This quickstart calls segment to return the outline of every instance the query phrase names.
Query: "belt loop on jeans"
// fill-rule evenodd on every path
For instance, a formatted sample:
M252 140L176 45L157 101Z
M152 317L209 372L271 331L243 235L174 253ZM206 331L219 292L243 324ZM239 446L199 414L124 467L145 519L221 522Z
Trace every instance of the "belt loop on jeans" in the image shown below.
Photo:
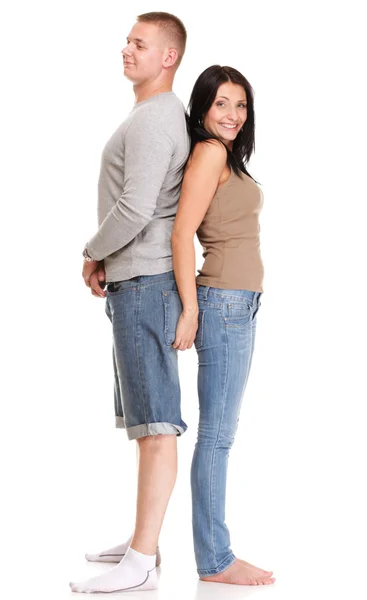
M209 290L210 288L209 286L205 286L204 289L201 290L201 294L202 293L205 300L207 299Z
M208 295L208 290L209 292L210 287L206 286L203 286L199 284L196 284L196 285L199 290L200 287L200 297L206 300Z

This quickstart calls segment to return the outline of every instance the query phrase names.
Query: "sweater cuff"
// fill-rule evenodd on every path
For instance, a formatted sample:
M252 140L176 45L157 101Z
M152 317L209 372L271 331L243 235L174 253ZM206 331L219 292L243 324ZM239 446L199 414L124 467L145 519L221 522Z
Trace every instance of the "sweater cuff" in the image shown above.
M106 254L104 253L102 249L95 248L95 244L94 246L93 241L95 239L95 235L91 240L89 240L85 247L89 256L94 260L100 262L98 261L102 261L105 258Z

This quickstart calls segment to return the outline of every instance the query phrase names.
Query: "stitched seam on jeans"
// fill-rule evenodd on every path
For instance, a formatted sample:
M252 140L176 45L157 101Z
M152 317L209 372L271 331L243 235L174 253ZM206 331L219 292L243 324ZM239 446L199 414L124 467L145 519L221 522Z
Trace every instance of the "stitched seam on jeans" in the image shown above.
M113 333L112 338L113 343L112 346L113 370L114 372L114 402L115 416L119 418L124 418L124 416L121 398L121 388L119 376L116 356L114 335ZM110 321L112 325L112 332L114 327L112 313L109 305L108 296L106 300L105 312Z
M204 325L205 315L205 311L202 311L201 314L201 320L200 327L201 325L200 334L200 347L202 347L203 343L203 337Z
M215 504L214 500L215 496L213 493L213 484L215 480L214 472L214 462L215 452L218 442L222 424L224 411L225 402L224 400L228 382L228 341L227 332L224 326L225 348L225 369L223 386L222 393L222 397L223 399L221 416L217 434L217 438L213 448L212 469L212 475L211 486L210 484L212 499L211 506L212 510L211 515L211 533L212 541L214 552L215 562L217 562L214 529L213 524Z
M180 297L178 292L174 290L161 290L163 300L164 310L164 340L166 345L170 347L177 353L177 349L173 349L172 345L175 339L176 335L177 323L173 326L172 331L172 335L173 337L172 342L167 340L169 334L171 330L170 326L174 313L172 306L172 302L170 302L170 298L178 298L181 303ZM174 296L170 295L174 292ZM180 312L182 312L182 308Z
M127 434L129 439L138 439L144 437L154 436L163 434L164 435L170 435L181 436L186 431L183 427L173 423L165 422L153 422L149 423L145 423L138 425L133 426L126 428ZM155 428L154 425L163 425L164 431L156 431L160 428ZM135 435L136 433L141 427L143 430L142 434ZM166 427L167 425L176 431L168 431L167 433ZM134 435L131 437L131 433L132 429L134 431ZM154 432L152 432L152 427L157 430Z
M212 289L211 288L208 295L208 299L210 299L210 297L218 298L222 300L223 301L236 301L240 303L244 303L247 301L251 303L252 305L254 297L251 299L246 296L247 295L241 296L239 296L222 293L212 291ZM256 294L256 292L251 292L252 294Z
M142 290L153 285L157 285L159 284L166 283L175 282L174 276L169 277L163 277L159 279L152 281L142 283L135 281L130 283L129 286L119 288L119 290L115 292L108 292L112 295L110 297L118 296L122 293L133 290L135 288ZM122 281L110 282L108 283L123 283L129 280L120 280ZM134 280L138 278L136 278L129 278ZM155 278L155 275L150 276ZM170 273L171 271L167 272ZM176 290L171 290L174 291Z
M199 320L198 335L197 339L196 348L199 349L202 347L203 343L203 335L204 319L205 311L201 309L199 309Z
M113 348L112 352L113 356L114 379L114 396L115 414L117 417L124 418L121 396L121 386L116 357L115 345L113 341ZM117 383L116 381L117 378Z
M156 285L166 283L175 282L175 280L174 276L170 276L172 277L163 277L160 279L155 279L157 280L141 283L137 283L136 286L137 287L142 290L146 288L153 286L151 285ZM176 291L178 294L177 290L170 290L172 291ZM154 277L154 275L151 276Z
M198 302L199 308L201 303L204 308L210 307L218 310L222 310L223 304L224 303L217 303L211 302L207 300L201 299L203 298L198 298Z
M199 575L208 576L215 574L217 574L221 572L230 566L234 563L236 559L232 552L228 557L221 562L218 566L213 569L209 569L205 570L198 569L198 571ZM224 564L225 566L226 567L222 568Z
M163 316L164 324L163 322L164 328L164 341L166 345L170 345L167 342L169 316L168 311L169 313L169 308L166 300L165 299L165 291L161 290L161 295L163 302Z
M255 342L256 328L256 317L255 320L252 321L251 336L251 354L250 359L248 372L248 376L249 376L252 364L254 349ZM246 383L247 385L247 380Z
M110 321L111 321L112 317L110 308L109 306L108 297L106 297L105 308L105 312Z
M144 383L141 372L140 357L140 336L141 338L140 326L141 298L141 290L137 290L136 295L135 319L136 331L136 341L135 345L137 365L139 374L140 389L141 393L142 402L143 406L144 418L145 424L147 421L146 409L145 400L145 388Z

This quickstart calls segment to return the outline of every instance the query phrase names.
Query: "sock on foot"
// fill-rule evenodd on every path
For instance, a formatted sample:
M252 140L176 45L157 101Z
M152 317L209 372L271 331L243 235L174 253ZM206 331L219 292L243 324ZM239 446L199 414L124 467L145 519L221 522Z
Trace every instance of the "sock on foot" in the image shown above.
M70 583L71 591L76 592L88 593L101 592L153 590L158 588L158 582L155 564L156 562L156 555L147 555L140 553L129 547L126 552L124 557L119 564L106 573L80 583Z
M119 563L125 555L129 547L131 542L132 536L130 536L126 542L117 546L108 549L101 552L97 554L92 554L88 553L84 556L88 561L95 562L114 562Z
M94 562L102 562L119 563L125 555L130 545L132 539L131 535L126 542L117 546L108 549L101 552L97 554L92 554L88 553L84 555L87 561ZM159 566L161 563L161 556L160 552L159 547L157 547L156 556L156 566Z

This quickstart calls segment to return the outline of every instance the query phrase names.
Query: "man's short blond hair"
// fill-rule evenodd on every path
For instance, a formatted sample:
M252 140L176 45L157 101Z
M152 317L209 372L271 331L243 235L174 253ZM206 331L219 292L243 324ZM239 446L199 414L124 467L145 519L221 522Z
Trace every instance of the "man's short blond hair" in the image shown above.
M185 27L179 18L172 14L164 12L150 12L142 14L137 17L138 22L149 23L157 25L166 34L168 39L172 44L173 47L177 50L178 56L176 63L177 66L179 66L185 51L187 37L187 33Z

